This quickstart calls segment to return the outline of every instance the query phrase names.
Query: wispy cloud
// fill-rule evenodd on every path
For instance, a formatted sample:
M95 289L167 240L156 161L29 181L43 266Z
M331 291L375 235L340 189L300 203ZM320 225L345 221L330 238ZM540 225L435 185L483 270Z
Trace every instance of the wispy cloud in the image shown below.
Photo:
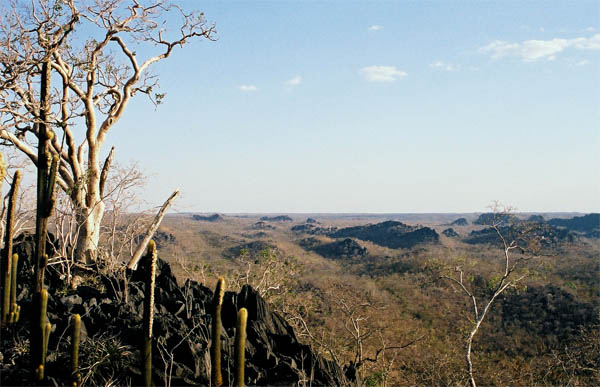
M394 82L403 78L408 75L406 72L398 70L395 66L380 66L375 65L366 67L360 69L360 71L367 80L371 82Z
M590 64L591 62L588 60L583 60L576 62L575 65L578 66L585 66Z
M441 61L437 61L435 62L430 64L429 67L450 72L459 71L460 69L460 65L455 65L447 63Z
M384 29L384 27L380 25L372 25L368 27L368 30L371 31L379 31Z
M302 77L298 75L286 81L285 82L285 86L289 87L293 87L301 84L302 80Z
M259 89L254 85L240 85L238 89L244 92L255 92Z
M600 50L600 34L596 34L590 37L582 37L570 39L555 38L550 40L529 40L521 42L512 43L498 40L492 42L485 46L480 48L480 52L488 54L495 59L511 56L517 57L526 62L533 62L541 59L554 60L558 54L568 48L573 48L579 50Z

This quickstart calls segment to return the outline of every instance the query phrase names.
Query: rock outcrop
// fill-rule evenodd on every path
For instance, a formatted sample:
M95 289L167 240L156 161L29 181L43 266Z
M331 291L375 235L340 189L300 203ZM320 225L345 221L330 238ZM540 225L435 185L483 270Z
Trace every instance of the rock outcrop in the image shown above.
M224 220L223 216L222 216L219 214L215 214L206 216L202 215L193 215L193 217L192 218L197 221L215 222Z
M447 237L454 238L459 237L459 234L452 228L448 228L444 230L441 233Z
M582 216L574 217L570 219L562 219L556 218L548 220L548 224L559 227L563 227L569 230L574 231L585 233L588 237L594 237L600 233L600 213L592 213Z
M368 250L352 239L346 237L345 239L313 247L313 250L321 256L332 259L358 259L368 255Z
M89 367L81 371L89 384L142 385L143 381L139 364L141 341L144 292L144 279L147 263L142 261L136 271L127 273L128 282L119 277L90 273L82 284L74 290L67 289L61 274L52 269L47 271L47 283L49 292L48 317L52 326L46 370L49 384L70 385L69 372L65 372L65 365L69 363L69 325L72 314L79 313L82 317L82 335L80 367ZM223 376L225 381L233 379L233 345L237 310L243 307L248 310L246 365L246 384L251 385L296 385L306 376L312 385L343 385L347 382L340 366L315 353L310 346L299 343L290 325L277 313L249 286L244 286L239 293L226 292L222 309ZM159 386L168 382L172 385L208 385L210 378L210 336L212 320L210 311L213 293L210 289L194 281L187 280L180 288L167 262L159 260L156 279L153 357L153 380ZM21 322L16 326L1 330L0 385L32 385L25 346L29 333L28 316L32 313L30 285L32 268L27 259L21 259L19 266L18 302L21 306ZM32 245L25 242L16 245L15 250L20 253L31 250Z
M466 218L458 218L449 225L458 226L467 226L468 224L468 222Z
M349 237L369 241L382 246L392 248L411 248L419 244L430 243L439 243L439 236L435 230L427 227L420 227L407 225L403 223L395 221L388 221L377 224L344 228L328 235L334 238L342 238Z
M271 217L267 216L264 216L260 218L260 221L281 222L290 222L294 220L290 217L286 215L281 215L279 216L275 216Z

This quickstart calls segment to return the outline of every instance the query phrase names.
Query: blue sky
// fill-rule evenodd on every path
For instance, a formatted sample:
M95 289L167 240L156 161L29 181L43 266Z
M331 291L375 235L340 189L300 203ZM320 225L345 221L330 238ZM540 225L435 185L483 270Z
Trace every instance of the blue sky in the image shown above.
M146 100L136 100L108 138L108 144L115 144L120 162L138 161L148 175L147 200L158 205L178 186L182 191L178 211L223 212L481 212L495 199L525 211L600 211L600 10L597 2L410 2L406 1L322 2L208 2L184 1L182 7L202 9L207 19L216 23L218 41L194 41L154 68L167 99L156 111Z

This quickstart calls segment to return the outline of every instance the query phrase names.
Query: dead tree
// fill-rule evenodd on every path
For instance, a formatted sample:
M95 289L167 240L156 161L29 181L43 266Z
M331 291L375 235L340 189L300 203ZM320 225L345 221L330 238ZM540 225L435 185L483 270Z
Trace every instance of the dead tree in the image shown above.
M202 13L187 13L181 8L166 1L120 0L94 0L86 3L73 0L31 0L0 5L0 142L17 148L39 167L41 161L36 148L44 137L49 137L48 152L59 157L57 185L67 193L75 208L80 235L75 248L75 255L78 261L88 263L95 260L100 233L100 225L105 209L102 192L112 157L112 152L103 162L102 151L108 132L123 116L132 98L143 94L157 105L165 95L156 92L157 80L149 71L153 64L169 57L176 47L181 47L195 39L212 39L215 32L214 25L207 25ZM39 87L44 62L51 74L50 80L57 83L49 87L48 106L41 106ZM166 29L166 18L173 13L179 15L181 23L172 30ZM154 53L143 58L131 47L141 43ZM43 137L45 130L53 135ZM81 128L84 133L76 133Z

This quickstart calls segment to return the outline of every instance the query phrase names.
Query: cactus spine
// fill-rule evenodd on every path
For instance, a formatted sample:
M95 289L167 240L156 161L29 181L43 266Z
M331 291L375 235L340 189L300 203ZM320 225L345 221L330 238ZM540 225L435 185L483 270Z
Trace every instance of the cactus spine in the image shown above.
M14 259L12 255L15 211L17 197L19 184L20 184L21 172L17 170L14 175L13 181L9 195L9 200L7 210L6 228L4 238L4 254L2 257L2 266L4 271L3 282L2 314L1 321L2 326L6 326L9 321L9 314L12 310L11 295L12 283L11 279L12 273L17 271L12 270L12 263Z
M144 301L144 338L143 359L143 363L142 367L144 376L145 386L150 386L152 382L152 335L154 306L154 290L157 259L156 247L155 243L152 239L148 245L146 259L149 263L149 271L146 280L146 295Z
M212 332L211 355L211 377L212 385L217 386L222 386L221 359L221 309L223 301L225 282L223 278L219 276L217 283L213 300L213 311Z
M72 385L75 387L79 387L81 384L81 375L78 371L79 346L80 342L81 317L78 313L73 316L73 323L74 323L72 335L71 350L71 369Z
M244 387L245 356L246 327L247 323L247 317L248 313L246 308L241 308L237 315L236 333L235 340L235 359L236 381L236 385L239 387Z

